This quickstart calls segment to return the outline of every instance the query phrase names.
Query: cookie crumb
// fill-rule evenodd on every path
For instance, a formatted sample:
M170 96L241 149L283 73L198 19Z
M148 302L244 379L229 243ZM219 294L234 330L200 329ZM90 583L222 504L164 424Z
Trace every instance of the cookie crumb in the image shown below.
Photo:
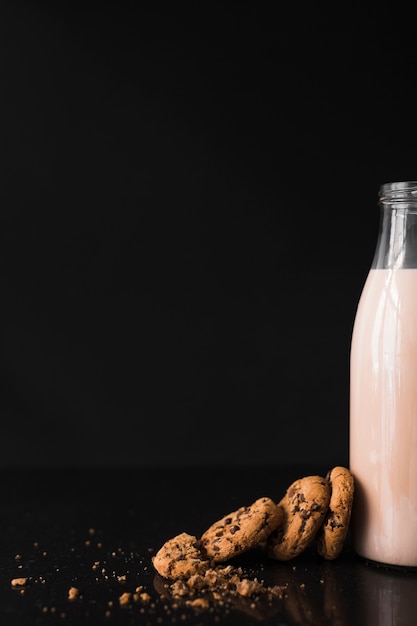
M131 600L131 593L127 592L124 592L119 598L119 602L120 606L125 606L129 604Z
M196 599L188 602L188 605L195 609L200 609L207 610L209 607L209 603L206 599L202 598L198 598Z
M71 600L73 600L79 597L79 589L75 587L70 587L69 591L68 592L68 598Z
M27 584L28 578L26 577L16 577L11 580L11 585L14 587L21 587L26 585Z
M142 592L138 594L138 599L144 603L150 603L151 599L151 597L149 593L145 592Z

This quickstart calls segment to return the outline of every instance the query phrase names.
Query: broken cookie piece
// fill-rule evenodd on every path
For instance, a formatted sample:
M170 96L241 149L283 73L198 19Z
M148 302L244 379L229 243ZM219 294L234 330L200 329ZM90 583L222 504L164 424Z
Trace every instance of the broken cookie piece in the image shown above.
M210 567L210 562L202 554L200 541L196 537L185 532L183 532L165 542L152 559L153 566L162 577L174 579L187 578L195 574L203 574Z

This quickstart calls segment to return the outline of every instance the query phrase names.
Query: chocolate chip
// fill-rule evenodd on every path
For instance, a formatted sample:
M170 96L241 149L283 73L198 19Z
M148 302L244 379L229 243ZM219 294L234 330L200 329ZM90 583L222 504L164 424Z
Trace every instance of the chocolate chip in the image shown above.
M313 505L311 507L311 511L321 511L322 509L320 504L318 503L313 503Z
M332 529L337 528L341 528L343 525L339 523L334 520L331 520L330 525L330 526Z

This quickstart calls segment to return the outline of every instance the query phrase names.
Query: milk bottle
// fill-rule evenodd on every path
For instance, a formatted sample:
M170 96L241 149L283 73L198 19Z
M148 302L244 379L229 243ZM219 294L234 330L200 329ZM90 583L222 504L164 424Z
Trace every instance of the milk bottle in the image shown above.
M374 257L361 294L353 326L350 359L350 423L349 464L355 479L355 496L351 522L353 546L358 555L373 561L404 567L417 567L417 180L383 184L379 191L380 227Z

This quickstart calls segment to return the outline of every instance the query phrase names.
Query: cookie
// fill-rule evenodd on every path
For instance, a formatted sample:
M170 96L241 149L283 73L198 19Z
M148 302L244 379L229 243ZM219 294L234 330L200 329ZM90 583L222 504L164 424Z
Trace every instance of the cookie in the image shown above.
M210 562L204 558L200 548L200 543L196 537L184 532L165 542L152 559L153 566L162 577L174 579L187 578L195 574L202 574L210 567Z
M283 520L283 511L270 497L261 497L248 506L243 506L225 516L210 526L202 535L200 539L204 551L208 558L216 562L223 562L248 550L255 547L260 543L266 540L270 533L279 527Z
M351 515L354 493L354 479L352 474L348 468L341 466L336 466L328 472L326 477L330 483L331 493L330 501L328 510L322 525L317 534L317 549L320 555L326 559L331 560L337 558L342 550L348 531Z
M287 561L297 556L311 543L322 524L328 508L330 499L330 484L326 478L316 475L299 478L291 484L278 504L284 511L284 523L270 535L265 546L269 556L278 560Z

